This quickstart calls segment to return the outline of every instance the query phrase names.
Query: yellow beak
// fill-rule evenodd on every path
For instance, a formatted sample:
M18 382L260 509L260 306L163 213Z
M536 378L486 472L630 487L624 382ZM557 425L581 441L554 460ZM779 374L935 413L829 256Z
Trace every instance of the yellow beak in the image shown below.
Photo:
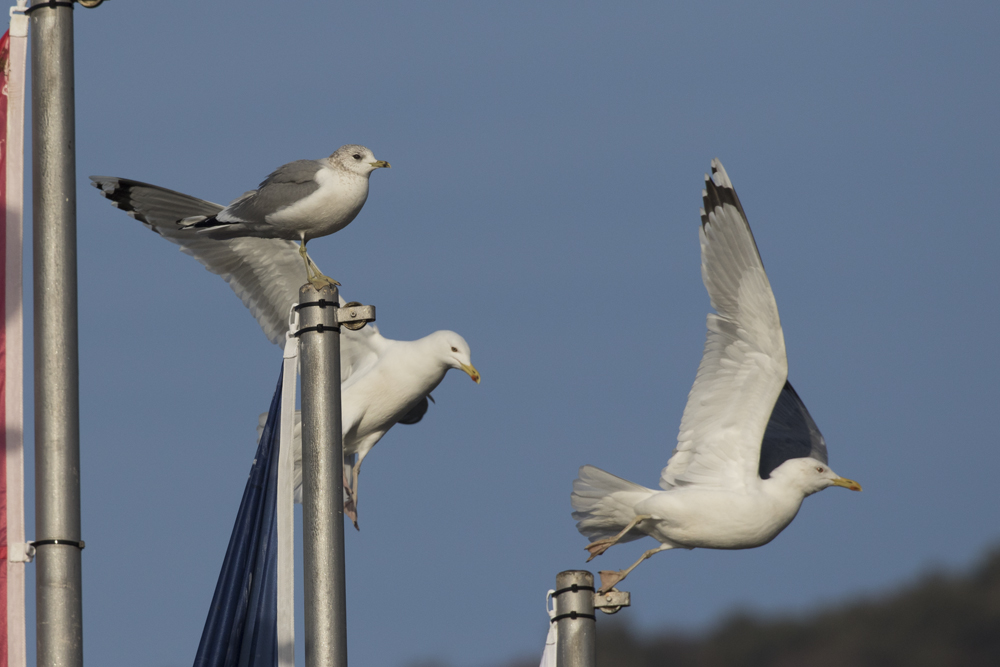
M839 486L846 488L853 491L862 491L862 487L856 482L852 480L840 477L833 480L833 484Z
M472 379L474 381L478 384L480 383L480 375L478 371L470 364L461 364L461 369L467 373Z
M389 168L392 166L388 162L381 160L369 163L374 167L377 168Z

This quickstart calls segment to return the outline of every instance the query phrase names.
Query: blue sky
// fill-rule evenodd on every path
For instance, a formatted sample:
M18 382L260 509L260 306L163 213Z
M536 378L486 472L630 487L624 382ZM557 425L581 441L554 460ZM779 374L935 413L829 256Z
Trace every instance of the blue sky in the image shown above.
M713 156L723 160L748 213L782 316L792 381L827 438L833 469L865 486L862 495L832 489L806 500L796 521L772 543L758 550L674 552L654 557L627 579L634 606L622 613L640 628L699 627L734 609L791 611L888 589L933 566L965 566L1000 538L996 429L1000 268L995 207L1000 90L993 84L1000 8L987 2L802 3L546 3L207 3L178 0L167 3L108 2L96 10L75 9L79 249L85 659L90 665L180 667L192 661L254 449L256 416L267 408L281 358L224 282L104 201L86 182L89 174L130 176L226 204L286 161L326 156L343 143L363 143L394 167L374 174L366 208L346 230L310 244L310 252L349 298L376 305L382 334L404 340L451 328L469 340L483 384L451 372L422 423L393 429L365 463L360 532L347 534L351 663L405 667L423 661L482 667L541 651L546 627L544 596L559 570L584 567L585 543L570 518L569 491L578 467L587 462L651 487L669 456L702 349L708 299L700 280L697 230L702 178ZM616 546L591 564L593 570L626 566L650 543Z

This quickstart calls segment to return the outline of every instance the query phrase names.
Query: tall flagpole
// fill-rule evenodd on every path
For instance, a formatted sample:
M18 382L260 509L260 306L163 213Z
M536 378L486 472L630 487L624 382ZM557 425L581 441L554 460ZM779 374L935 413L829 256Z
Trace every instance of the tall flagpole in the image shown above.
M302 433L305 661L306 667L347 667L346 577L344 552L343 461L340 388L340 331L337 314L339 305L338 290L332 286L317 290L307 283L299 291L299 304L302 383Z
M34 322L36 622L37 666L83 667L82 629L79 428L79 387L77 313L74 68L72 2L33 0L30 11L32 79Z
M318 289L307 283L299 289L298 328L294 333L300 340L302 420L303 531L305 667L347 667L346 568L344 534L343 458L340 355L340 326L356 330L375 320L375 307L352 302L341 307L337 288L331 285Z

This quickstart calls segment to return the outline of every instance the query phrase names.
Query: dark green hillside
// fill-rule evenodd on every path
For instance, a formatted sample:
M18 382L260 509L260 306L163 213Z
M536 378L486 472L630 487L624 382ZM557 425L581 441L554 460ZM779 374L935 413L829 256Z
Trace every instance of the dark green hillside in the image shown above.
M847 667L938 667L942 666L983 667L1000 665L1000 550L996 550L971 572L960 575L932 575L894 593L800 615L759 617L745 614L731 616L703 635L685 635L667 630L658 635L634 635L625 624L605 619L598 622L598 667ZM539 657L532 657L509 667L537 666ZM630 610L624 610L621 616L623 621Z

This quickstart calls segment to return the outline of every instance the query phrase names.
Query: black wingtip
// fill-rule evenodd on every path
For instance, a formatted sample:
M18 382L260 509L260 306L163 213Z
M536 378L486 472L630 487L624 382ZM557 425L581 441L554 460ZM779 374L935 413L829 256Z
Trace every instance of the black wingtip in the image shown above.
M103 196L109 200L118 208L130 213L134 213L134 207L131 201L131 187L129 183L123 179L111 177L98 177L90 176L92 185L100 191Z
M735 207L746 220L746 215L738 196L718 158L712 160L711 167L711 175L705 174L705 188L702 194L703 198L702 225L707 224L709 215L714 210L727 204ZM714 178L717 174L721 174L720 183L716 183L716 178Z

